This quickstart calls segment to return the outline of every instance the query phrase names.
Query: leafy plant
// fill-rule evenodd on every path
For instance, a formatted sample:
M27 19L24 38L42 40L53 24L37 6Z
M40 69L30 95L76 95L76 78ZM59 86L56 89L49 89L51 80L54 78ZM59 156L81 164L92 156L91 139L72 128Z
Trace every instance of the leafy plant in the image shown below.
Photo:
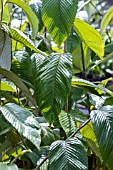
M0 3L0 89L0 169L10 170L25 170L29 169L34 170L84 170L112 170L113 147L112 144L113 108L112 104L113 98L113 84L112 73L113 69L112 62L113 53L112 51L113 41L112 37L113 33L112 30L108 30L107 26L112 18L113 8L111 7L104 16L98 9L98 5L95 0L91 1L86 1L82 4L76 0L65 1L57 0L44 0L36 2L28 0L1 0ZM79 13L82 15L83 9L87 14L88 20L77 17ZM100 29L101 35L94 26L96 21ZM17 20L19 24L14 25ZM101 19L101 25L99 24Z

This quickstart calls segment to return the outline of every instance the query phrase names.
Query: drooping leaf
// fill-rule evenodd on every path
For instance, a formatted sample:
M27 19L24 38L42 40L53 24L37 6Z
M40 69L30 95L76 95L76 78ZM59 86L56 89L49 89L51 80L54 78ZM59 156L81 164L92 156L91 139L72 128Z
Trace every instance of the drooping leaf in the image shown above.
M64 41L65 41L71 30L72 26L72 24L74 20L76 14L77 8L78 0L69 0L71 1L65 0L43 0L42 3L42 17L44 24L47 28L53 39L58 46L59 48Z
M110 170L112 170L113 166L113 159L112 161L113 155L113 142L112 138L113 134L113 106L108 106L110 105L106 106L105 106L99 110L93 110L91 113L91 119L94 129L98 144L99 144L100 151L102 156L102 158L104 162L108 168Z
M38 148L39 148L41 140L40 137L40 132L41 132L39 123L36 120L33 116L33 114L24 108L13 103L9 103L5 105L0 107L0 109L3 115L7 121L11 123L14 128L21 134L28 139Z
M39 69L37 73L37 78L35 82L35 95L37 99L37 103L39 107L39 109L48 121L51 123L55 120L63 107L66 101L68 94L70 90L70 85L72 73L72 57L68 54L60 55L62 54L51 54L50 56L46 57L42 64L40 64Z
M104 16L101 22L100 30L101 32L102 33L105 29L113 17L113 6L111 6Z
M0 29L0 67L10 70L11 64L11 40L8 34L4 32L4 31Z
M95 91L98 91L98 89L102 91L103 92L110 94L112 96L113 96L113 92L104 87L102 87L91 82L83 79L80 79L76 77L77 78L73 78L72 81L72 86L73 86L77 87L75 86L79 87L85 87L85 85L87 89L87 87L91 87L95 89Z
M82 144L80 140L76 139L69 139L71 140L62 141L60 140L53 143L50 148L49 163L49 168L52 170L88 170L87 157L86 153Z
M93 51L102 59L104 55L104 42L103 42L101 37L99 33L92 27L88 24L81 20L76 18L74 22L74 26L79 36L86 45Z
M35 101L31 95L27 87L26 86L21 80L18 76L15 76L17 75L12 72L2 68L0 68L0 74L1 74L6 77L16 85L19 89L23 91L23 92L26 96L31 102L34 106L36 106L36 102Z
M21 0L7 0L7 3L12 3L17 5L21 8L22 8L27 17L30 24L32 28L32 33L34 40L36 36L38 31L38 20L36 16L28 4Z
M62 110L59 116L59 120L62 128L63 128L65 132L68 137L70 136L75 132L76 128L74 121L70 115L69 116L67 112L66 114L66 112Z
M46 53L43 52L35 47L34 43L27 37L29 36L27 36L22 32L19 30L15 28L7 27L6 25L2 25L2 26L6 32L10 35L11 38L25 45L30 48L36 52L45 56L47 56Z

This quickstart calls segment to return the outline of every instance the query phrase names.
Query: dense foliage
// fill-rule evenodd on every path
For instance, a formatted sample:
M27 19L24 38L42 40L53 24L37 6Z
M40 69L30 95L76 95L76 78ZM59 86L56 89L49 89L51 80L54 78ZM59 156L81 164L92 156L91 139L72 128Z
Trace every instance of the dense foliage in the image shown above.
M113 170L113 144L112 140L113 136L113 77L112 79L113 71L113 30L111 30L113 13L113 6L104 12L102 7L104 2L93 0L82 1L74 0L40 0L36 1L24 0L0 0L0 169L9 170L71 170Z

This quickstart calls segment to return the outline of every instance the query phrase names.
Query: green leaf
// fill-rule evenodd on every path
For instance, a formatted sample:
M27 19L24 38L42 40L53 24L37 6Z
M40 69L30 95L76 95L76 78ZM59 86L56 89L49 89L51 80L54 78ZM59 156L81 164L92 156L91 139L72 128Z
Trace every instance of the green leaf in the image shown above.
M76 77L77 78L73 78L72 81L72 86L73 86L77 87L75 86L79 87L86 87L87 89L88 86L94 88L96 92L97 90L98 92L98 89L102 91L103 92L110 94L112 96L113 96L113 92L109 90L108 89L95 84L89 81L82 79L80 79Z
M100 29L101 33L105 30L107 26L113 17L113 6L109 8L109 9L104 16L101 22L101 24Z
M73 58L73 63L74 73L76 73L83 72L83 68L82 55L81 47L79 44L78 47L74 50L72 54ZM84 59L85 67L85 71L87 69L90 63L91 53L91 51L86 44L82 43L83 45L82 44L83 49Z
M103 42L101 37L99 33L92 27L88 24L81 20L76 18L74 22L74 26L79 36L86 45L93 51L102 59L104 55L104 42Z
M38 148L39 148L41 140L40 135L41 132L39 123L36 120L33 116L33 114L27 110L17 105L12 103L9 103L5 105L0 107L0 109L2 113L8 122L10 122L15 129L21 134L28 139Z
M38 102L39 109L48 121L51 123L55 120L63 107L66 101L71 86L70 86L72 74L72 59L70 55L68 54L60 55L62 54L51 54L50 56L46 57L43 63L41 65L40 63L39 69L37 73L37 77L35 83L35 95L37 99L37 104Z
M72 24L74 20L76 14L77 8L78 0L73 0L67 1L69 0L43 0L42 5L42 17L44 24L47 28L53 39L58 46L59 48L64 41L65 41L69 34L71 30L72 26Z
M32 28L33 39L34 37L34 40L36 36L38 31L38 20L36 16L28 4L21 0L7 0L7 3L12 3L18 5L21 9L22 7L22 9L26 15L30 24Z
M81 142L80 140L76 139L69 139L71 140L62 141L60 140L53 143L50 148L49 162L49 166L50 170L88 170L87 157L84 147Z
M14 164L9 165L6 163L0 163L0 169L5 170L18 170L18 167Z
M28 89L25 84L21 81L21 79L12 72L2 68L0 68L0 74L4 75L6 77L11 81L21 90L22 90L22 91L31 102L34 106L36 106L36 102L35 101L31 95Z
M59 116L59 120L61 125L65 132L68 137L70 136L75 132L76 128L75 123L71 116L69 114L62 110Z
M4 31L0 29L0 67L4 68L9 70L11 66L11 40L8 34Z
M110 105L106 106L105 106L99 110L93 110L91 113L91 119L94 129L98 144L99 144L100 150L102 157L102 158L104 162L108 168L110 170L112 170L113 166L113 159L112 161L113 155L113 142L112 138L113 134L113 106L108 106Z
M1 81L1 85L0 90L5 91L16 92L16 89L12 86L14 85L11 85L10 81L9 83L4 81Z

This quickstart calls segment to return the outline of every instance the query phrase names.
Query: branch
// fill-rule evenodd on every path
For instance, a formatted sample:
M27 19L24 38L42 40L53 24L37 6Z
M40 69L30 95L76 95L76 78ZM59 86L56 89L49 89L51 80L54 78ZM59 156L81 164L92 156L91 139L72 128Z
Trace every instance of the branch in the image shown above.
M90 118L85 122L78 128L77 129L72 135L68 138L67 139L73 138L82 128L90 122L91 118Z
M46 163L46 159L47 160L49 156L47 155L42 161L35 169L36 170L37 170L42 166L45 161Z

